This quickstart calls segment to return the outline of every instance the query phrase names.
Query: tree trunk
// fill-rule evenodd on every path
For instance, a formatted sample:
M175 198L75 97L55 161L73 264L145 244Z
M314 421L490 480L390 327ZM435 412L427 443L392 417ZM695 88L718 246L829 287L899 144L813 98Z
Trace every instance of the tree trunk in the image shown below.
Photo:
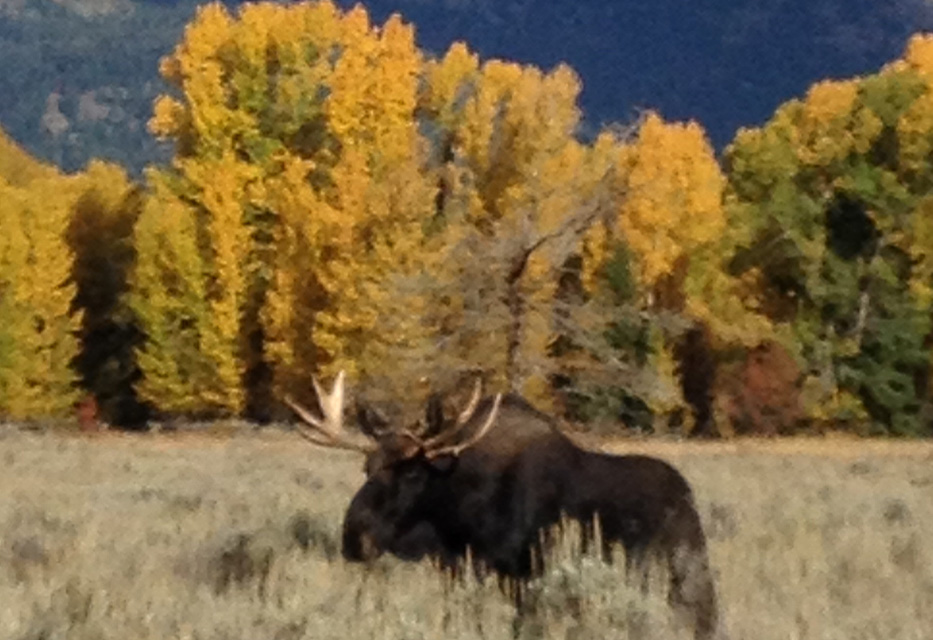
M525 271L532 249L525 249L514 261L506 279L506 297L505 301L509 315L506 346L506 378L510 391L518 391L518 356L524 325L524 317L526 304L520 289L521 278Z

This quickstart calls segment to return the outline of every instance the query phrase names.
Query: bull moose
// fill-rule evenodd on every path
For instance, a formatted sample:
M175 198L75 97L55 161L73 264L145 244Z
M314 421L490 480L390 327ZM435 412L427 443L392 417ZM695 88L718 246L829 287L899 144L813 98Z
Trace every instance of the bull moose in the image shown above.
M599 522L605 555L610 556L613 543L624 545L627 569L644 568L646 559L659 558L670 574L669 603L700 640L715 637L718 616L715 590L709 566L705 537L688 482L675 468L660 459L639 455L611 455L582 449L560 430L556 422L513 393L483 398L479 381L467 406L455 419L446 420L439 395L431 396L420 428L393 428L376 412L362 405L356 408L361 433L344 430L344 374L339 373L329 395L313 380L322 414L320 419L287 397L286 401L305 424L298 424L298 433L316 445L354 450L366 454L366 480L349 505L343 525L342 554L348 561L369 561L385 552L410 560L431 555L450 567L471 552L474 561L519 586L543 570L545 532L564 518L579 521L588 540Z

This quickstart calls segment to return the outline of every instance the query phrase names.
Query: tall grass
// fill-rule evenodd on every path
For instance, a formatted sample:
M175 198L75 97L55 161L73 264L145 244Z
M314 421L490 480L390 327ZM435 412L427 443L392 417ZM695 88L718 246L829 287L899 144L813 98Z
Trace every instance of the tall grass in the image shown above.
M352 453L318 450L276 433L216 440L158 436L79 438L9 432L0 439L0 638L13 640L170 639L226 640L510 638L515 623L512 607L493 581L449 583L429 563L411 564L384 558L370 568L346 564L339 556L339 534L344 508L363 479L361 460ZM641 445L674 462L692 482L707 531L725 625L732 640L842 639L929 640L933 617L933 448L918 443L902 450L848 443L815 446L778 444L745 446ZM531 609L519 631L524 638L677 638L661 598L644 598L623 582L621 570L580 554L571 535L556 550L547 575L533 585Z

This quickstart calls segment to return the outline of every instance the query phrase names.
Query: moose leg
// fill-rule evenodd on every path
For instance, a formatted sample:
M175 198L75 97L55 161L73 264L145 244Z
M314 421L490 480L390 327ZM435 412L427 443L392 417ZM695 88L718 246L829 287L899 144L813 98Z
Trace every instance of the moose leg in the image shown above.
M693 628L696 640L710 640L715 637L718 624L718 614L716 593L709 564L705 538L696 510L692 507L681 510L677 517L678 523L672 530L679 532L677 537L666 544L666 548L670 580L669 602L676 614Z
M639 545L635 545L625 548L625 573L628 584L635 586L640 590L643 595L647 595L650 586L649 581L649 557L646 547Z
M681 547L673 552L671 562L671 587L668 601L677 614L695 629L695 640L709 640L713 638L717 627L717 606L715 592L708 566L705 558L698 555L696 551Z

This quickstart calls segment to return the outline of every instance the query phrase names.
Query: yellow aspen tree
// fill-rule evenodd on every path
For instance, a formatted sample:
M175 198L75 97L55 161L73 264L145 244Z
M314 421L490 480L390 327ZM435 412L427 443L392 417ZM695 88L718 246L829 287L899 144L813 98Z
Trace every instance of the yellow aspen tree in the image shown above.
M586 230L580 244L582 261L581 272L581 284L590 295L596 295L602 283L602 272L614 247L618 243L617 216L607 215L596 219ZM592 168L589 172L592 175L609 175L610 189L611 214L615 214L614 207L617 196L613 188L618 181L617 174L613 169L625 155L625 144L617 135L603 130L596 138L588 151Z
M130 305L145 335L145 341L136 354L143 376L137 386L140 396L160 410L194 414L207 408L200 394L202 383L211 384L208 365L201 350L198 329L208 315L207 286L204 277L206 266L198 246L195 213L172 192L167 176L152 170L147 176L150 192L134 231L134 243L138 255L131 278Z
M655 113L649 112L642 121L635 138L624 150L617 166L620 195L615 223L625 244L634 256L634 273L643 296L642 305L649 311L670 311L690 315L690 305L685 284L691 272L706 272L721 268L717 262L707 262L699 252L719 240L727 225L722 201L725 181L703 129L696 123L666 123ZM656 377L646 401L656 417L656 428L661 428L665 420L684 405L680 384L676 377L674 344L663 335L661 327L652 325L650 332L650 363Z
M451 148L448 154L446 212L449 256L445 261L443 296L449 315L442 324L457 340L448 342L448 359L490 373L497 383L521 386L521 381L510 379L508 340L509 331L521 333L526 314L520 310L518 323L512 323L509 310L505 305L509 255L521 253L520 238L514 237L516 246L496 251L497 241L503 243L513 238L508 231L499 233L495 224L504 217L500 207L503 193L509 185L520 181L519 170L509 152L508 142L514 138L515 131L505 131L503 114L510 97L510 92L522 76L522 66L497 60L486 61L480 68L477 58L462 45L456 43L428 77L438 88L429 90L432 107L447 130ZM513 304L520 302L523 266L512 284ZM476 293L471 289L485 280L488 287L485 295ZM513 344L511 354L517 359L519 344ZM519 118L513 113L513 127Z
M160 193L172 200L171 207L188 206L195 225L188 232L196 235L203 273L188 276L205 280L194 289L203 287L209 311L197 328L197 345L214 383L202 386L205 407L236 414L244 409L250 389L243 387L248 367L256 367L264 356L252 337L263 331L261 317L277 250L274 244L279 215L269 204L273 199L266 184L285 184L277 176L298 157L318 157L322 168L332 161L332 151L323 125L322 86L329 75L340 34L338 14L332 2L318 2L285 7L271 3L246 4L235 19L218 3L202 7L175 51L161 63L163 76L181 92L182 99L167 95L158 99L150 126L157 135L175 140L178 155L172 169L173 180L163 181ZM316 182L327 177L320 171L304 178Z
M24 187L34 180L44 178L48 179L55 178L58 174L57 170L52 166L43 163L29 154L7 135L4 130L0 127L0 175L10 186L19 187Z
M881 130L883 124L870 110L857 108L859 85L857 80L819 82L809 89L795 124L793 143L797 150L798 158L801 163L810 165L827 166L843 160L852 153L863 154L867 152Z
M917 74L925 85L923 93L898 120L896 128L902 166L909 172L920 172L928 167L930 155L933 150L933 37L929 34L917 34L912 37L908 43L902 60L896 61L886 71L890 73L907 70Z
M245 192L252 177L249 166L235 159L234 141L246 138L256 125L248 112L230 99L231 62L244 66L243 60L231 60L231 45L237 33L236 23L221 4L213 3L200 7L177 49L160 63L162 76L183 93L183 102L172 95L158 98L149 128L158 136L175 140L177 157L170 173L150 173L151 192L137 227L138 264L134 276L133 304L146 338L138 360L144 376L139 386L140 395L161 409L189 413L240 413L244 400L240 343L240 316L245 285L242 270L248 246L248 231L244 221Z
M637 269L639 280L648 292L655 293L663 280L676 275L677 264L695 249L711 242L719 237L725 226L722 198L725 181L708 140L700 126L694 122L666 124L656 113L648 113L620 169L626 192L618 214L619 227L628 245L638 257Z
M251 247L250 230L244 217L251 200L261 200L262 189L254 186L258 172L256 168L241 162L228 151L216 162L194 163L184 171L197 194L196 198L206 219L202 233L208 242L207 257L210 276L207 298L209 313L206 326L200 329L202 351L212 366L215 381L211 397L205 396L208 401L234 414L242 410L244 401L241 332L241 315L245 306L247 282L246 263Z
M555 296L562 269L579 244L579 238L593 213L593 185L601 181L588 149L574 139L580 115L576 102L581 86L573 70L560 65L549 73L493 59L481 65L465 46L456 43L441 60L429 64L423 102L427 111L436 117L443 130L443 217L447 221L448 257L444 260L447 284L438 289L449 314L443 324L452 358L487 371L493 378L523 392L546 407L550 399L548 378L555 368L548 353L555 336Z
M471 88L471 83L475 80L480 67L478 55L471 52L464 42L454 42L442 58L427 61L424 70L425 82L419 97L420 106L433 117L439 124L448 129L453 129L460 120L460 103L462 99Z
M528 255L525 270L510 301L513 305L523 299L524 317L515 339L514 373L519 379L518 390L547 408L550 403L549 375L553 372L555 364L550 357L549 348L557 333L554 308L561 271L570 255L576 252L576 239L561 236L572 236L575 229L565 229L571 218L589 205L584 201L588 179L585 148L573 139L571 130L547 130L536 121L538 132L529 131L523 142L540 141L544 149L522 149L515 155L533 158L526 169L525 179L508 187L502 200L503 219L499 222L498 233L519 238L533 230L523 241L525 251L549 237ZM528 99L536 88L540 93L508 115L533 121L547 95L559 105L573 104L575 100L574 79L555 77L546 78L535 87L527 85L521 97ZM575 121L575 114L548 114L540 119L554 123ZM513 306L511 315L514 323L518 310ZM561 96L561 90L569 90L573 96ZM517 116L520 107L527 111ZM562 121L560 115L570 116Z
M179 157L218 155L231 148L271 171L282 154L289 150L305 157L330 152L328 144L320 129L322 90L331 71L339 37L339 13L332 1L303 2L287 7L269 2L245 4L240 9L239 19L234 19L220 3L210 3L199 8L182 41L173 53L162 60L160 70L163 77L182 96L164 95L157 98L149 127L157 136L174 140Z
M137 262L133 279L132 304L147 339L138 356L144 377L139 386L140 394L159 408L188 413L240 413L244 401L239 317L245 290L243 262L250 236L243 220L243 204L253 171L227 154L218 162L187 166L185 172L194 194L185 199L178 196L169 176L150 172L151 193L136 228Z
M14 419L57 417L69 413L77 396L77 376L70 364L78 351L77 333L81 322L81 313L71 311L76 289L70 279L74 255L66 243L65 233L76 191L74 178L31 179L27 188L14 187L0 176L0 228L4 229L0 237L0 413Z
M506 298L512 306L510 314L514 326L520 313L515 305L519 300L524 311L520 327L516 326L510 339L514 344L513 362L507 364L510 378L517 377L514 383L520 391L543 407L551 407L550 377L560 365L550 354L552 343L561 332L555 324L560 315L556 312L558 285L568 259L579 251L582 233L597 218L599 197L596 191L604 179L603 167L593 162L590 151L574 139L580 116L577 100L581 87L578 77L569 67L559 66L546 75L531 67L524 68L505 107L504 122L506 134L511 140L508 163L515 171L495 205L501 216L497 234L518 239L528 255L526 268L514 293Z
M328 297L328 306L317 315L315 342L326 354L327 369L346 369L352 376L381 365L380 346L399 340L410 327L394 325L386 320L401 319L390 311L398 294L381 285L384 277L392 272L420 269L422 227L433 211L434 187L421 170L427 150L414 122L421 57L415 45L413 29L393 15L380 30L372 27L364 9L359 5L342 19L342 49L329 81L330 92L326 105L327 121L340 150L331 173L332 187L322 193L327 206L313 210L313 244L320 259L315 274Z
M232 353L236 335L247 349L247 367L270 365L278 391L291 389L327 362L354 372L362 367L363 350L387 333L378 322L387 293L377 283L384 273L414 257L407 236L415 243L433 199L432 187L419 172L426 151L413 118L421 59L410 27L393 17L381 28L372 27L362 7L343 14L329 1L285 7L271 3L244 5L235 19L218 3L201 8L177 50L163 61L162 74L182 97L164 96L158 100L150 126L157 135L175 140L178 156L173 171L174 206L183 203L197 211L193 229L206 273L205 290L218 321L199 345L213 353ZM227 381L243 373L244 363L205 354ZM253 336L262 334L263 344L257 347ZM255 398L261 389L246 389Z
M273 393L280 397L288 394L302 401L313 400L308 380L316 373L321 356L316 343L314 331L316 316L326 305L325 291L315 275L319 253L316 249L316 222L318 218L333 219L335 214L308 181L307 176L314 171L313 163L291 157L280 175L268 182L268 205L278 213L279 221L274 230L275 255L272 259L270 285L261 311L265 357L273 368Z
M135 279L137 307L149 307L141 316L148 339L140 363L145 379L150 377L150 364L160 379L173 370L186 379L178 384L179 398L170 398L175 385L165 378L155 387L144 381L142 388L144 397L157 404L188 412L204 411L237 414L242 410L244 399L240 323L246 292L245 263L250 244L249 229L243 217L255 171L228 153L216 161L181 162L182 173L187 179L188 197L183 199L172 193L168 180L155 174L153 193L140 220L139 229L150 243L139 249L137 274ZM191 282L180 286L178 292L192 306L172 309L173 301L161 301L156 293L166 280L184 279ZM180 367L166 367L165 358L195 359L198 364L187 371ZM167 320L169 327L179 321L177 330L189 333L190 342L160 331ZM176 318L157 319L151 312L159 308L160 302L169 302L161 311ZM161 357L157 354L159 333L169 351ZM198 353L183 355L176 349L184 343ZM167 260L166 252L175 255L173 260ZM144 241L137 235L137 245ZM160 222L149 218L166 218Z
M207 154L218 155L229 145L229 140L247 124L243 113L229 105L224 81L225 69L220 56L221 50L232 38L233 20L222 4L214 2L199 7L193 20L186 28L183 40L172 55L163 58L160 64L161 75L171 84L184 92L184 102L172 96L162 95L154 103L154 115L149 124L150 129L156 136L175 139L178 154L182 156Z
M26 266L28 254L28 243L22 224L21 204L22 195L4 179L0 177L0 196L5 204L0 207L0 228L4 229L0 237L0 415L24 418L22 407L10 405L22 401L23 381L20 373L27 355L22 348L21 337L28 332L31 321L28 310L21 301L23 296L19 293L20 273Z

